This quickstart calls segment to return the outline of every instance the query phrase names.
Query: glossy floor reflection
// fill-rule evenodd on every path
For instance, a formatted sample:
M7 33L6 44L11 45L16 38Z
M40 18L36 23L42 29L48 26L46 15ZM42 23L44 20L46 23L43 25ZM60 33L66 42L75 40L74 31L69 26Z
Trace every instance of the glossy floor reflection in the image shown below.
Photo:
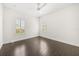
M3 56L73 56L71 55L75 56L79 55L79 47L74 46L59 42L45 38L41 37L36 37L34 38L28 39L20 41L14 43L4 44L0 51L0 55Z
M49 49L48 45L44 40L40 40L40 54L43 55L49 55L49 53L50 53L48 49Z
M28 50L24 49L27 47L24 45L23 45L16 47L14 50L14 55L17 56L22 56L26 55L26 51Z

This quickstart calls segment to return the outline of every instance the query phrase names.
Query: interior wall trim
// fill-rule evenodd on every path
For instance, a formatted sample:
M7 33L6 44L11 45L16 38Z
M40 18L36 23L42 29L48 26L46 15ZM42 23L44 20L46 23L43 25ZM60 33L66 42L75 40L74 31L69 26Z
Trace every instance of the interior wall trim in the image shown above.
M60 40L60 39L47 36L45 36L41 35L40 37L52 40L63 43L74 46L79 47L79 45L74 43L69 43L65 41Z
M9 42L3 42L3 44L13 43L19 41L28 39L36 37L38 37L38 35L34 35L34 36L25 37L23 38L19 38Z

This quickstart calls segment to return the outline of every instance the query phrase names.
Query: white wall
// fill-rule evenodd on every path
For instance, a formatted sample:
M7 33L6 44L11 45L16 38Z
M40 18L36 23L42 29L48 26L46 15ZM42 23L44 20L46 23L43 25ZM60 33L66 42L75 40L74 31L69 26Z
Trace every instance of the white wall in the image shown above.
M25 15L20 13L20 12L7 8L5 8L4 11L4 39L3 40L4 44L7 43L15 42L16 41L26 39L33 37L39 36L38 35L38 19L29 15ZM17 36L16 33L16 21L17 17L20 17L21 16L25 17L25 33L26 34L22 35Z
M65 8L64 8L61 10L55 12L41 17L40 22L40 36L46 37L51 39L54 40L55 40L69 44L77 46L79 46L79 5L71 5L73 6L69 6ZM44 24L45 26L46 27L43 26Z
M51 39L66 43L74 45L79 46L79 5L74 5L76 6L70 6L68 7L53 13L46 15L41 17L40 22L40 36L46 37ZM4 19L3 24L4 22L3 31L4 31L3 34L4 38L3 36L3 42L5 43L9 43L20 40L24 39L28 39L29 38L38 36L38 31L39 27L37 26L39 26L38 19L29 15L27 15L21 14L21 13L8 8L5 8L4 11ZM26 17L25 24L25 31L26 31L24 35L16 36L16 25L15 25L17 17L18 17L20 16L24 16ZM1 29L0 30L2 33ZM0 26L2 26L1 24Z
M3 35L3 7L1 3L0 6L0 49L2 45Z

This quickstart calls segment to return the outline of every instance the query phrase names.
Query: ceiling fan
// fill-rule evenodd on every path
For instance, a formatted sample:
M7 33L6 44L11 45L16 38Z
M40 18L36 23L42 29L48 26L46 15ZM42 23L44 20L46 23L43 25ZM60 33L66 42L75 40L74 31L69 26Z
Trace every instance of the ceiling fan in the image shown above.
M39 11L44 7L45 7L47 3L37 3L37 10Z

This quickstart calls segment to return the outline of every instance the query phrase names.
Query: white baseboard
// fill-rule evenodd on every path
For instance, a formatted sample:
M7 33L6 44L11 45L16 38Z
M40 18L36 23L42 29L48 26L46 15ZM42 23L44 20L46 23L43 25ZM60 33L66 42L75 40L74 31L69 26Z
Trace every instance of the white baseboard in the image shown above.
M39 35L42 37L46 38L57 41L71 45L79 47L79 44L77 44L70 42L66 42L68 41L60 40L59 38L49 37L51 36ZM34 36L23 37L23 38L18 39L7 42L5 42L2 44L1 44L0 48L1 48L3 44L11 43L22 40L28 39L36 37L38 37L38 35L34 35Z
M21 38L18 38L8 42L3 42L3 44L13 43L14 42L22 40L28 39L36 37L38 37L38 35L34 35L34 36L25 37Z
M74 44L76 43L69 42L62 40L61 40L58 38L54 38L49 36L41 35L40 34L41 37L48 38L48 39L53 40L64 43L71 45L78 47L79 47L79 44Z

